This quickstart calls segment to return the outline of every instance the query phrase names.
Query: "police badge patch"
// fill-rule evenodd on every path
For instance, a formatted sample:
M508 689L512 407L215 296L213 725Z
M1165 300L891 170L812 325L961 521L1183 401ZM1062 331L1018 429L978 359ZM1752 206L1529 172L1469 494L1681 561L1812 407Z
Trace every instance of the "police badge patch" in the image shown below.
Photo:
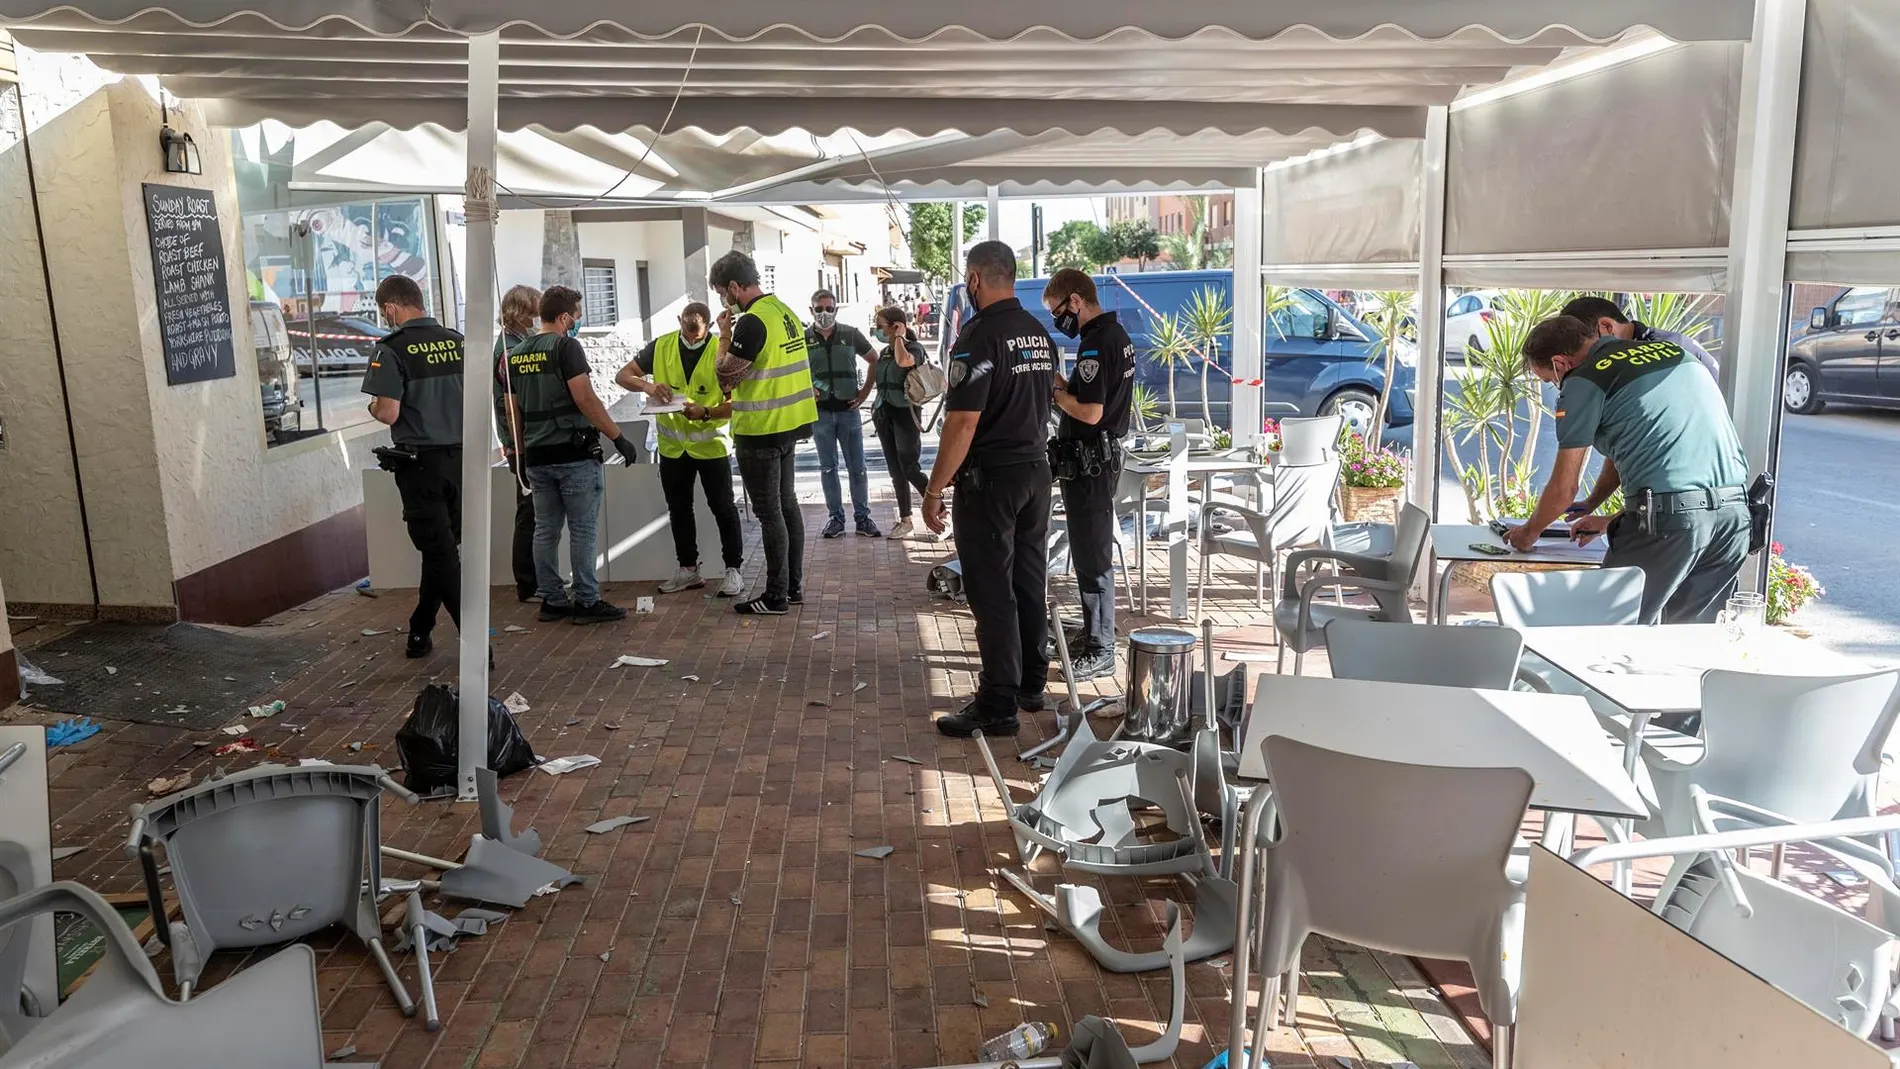
M1077 373L1083 382L1092 384L1100 370L1100 361L1096 359L1079 360L1076 366Z
M962 385L968 373L967 360L952 359L948 369L948 380L951 387L958 387Z

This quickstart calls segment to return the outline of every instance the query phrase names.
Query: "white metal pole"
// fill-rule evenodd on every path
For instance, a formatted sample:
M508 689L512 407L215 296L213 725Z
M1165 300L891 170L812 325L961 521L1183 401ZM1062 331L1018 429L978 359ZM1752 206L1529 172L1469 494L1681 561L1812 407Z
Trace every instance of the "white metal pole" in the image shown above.
M987 240L1000 240L999 193L999 187L990 184L987 188L986 212Z
M1771 470L1777 449L1780 420L1780 379L1785 335L1782 321L1796 130L1807 0L1760 0L1755 9L1754 39L1747 47L1744 65L1729 250L1724 356L1720 378L1740 438L1754 470Z
M1446 166L1448 149L1449 107L1435 105L1428 110L1421 175L1420 269L1418 285L1418 357L1413 410L1413 465L1410 500L1436 518L1436 503L1439 475L1439 420L1442 409L1444 294L1443 258L1446 208Z
M492 31L469 39L467 162L465 201L468 288L465 324L463 469L460 624L459 719L457 797L462 800L476 799L476 769L485 767L487 748L490 561L492 371L489 363L496 330L495 233L498 211L493 182L497 142L499 34Z
M958 200L954 202L950 248L951 253L950 274L953 283L963 278L964 258L964 234L965 218L964 201Z
M1251 445L1258 436L1263 422L1264 387L1243 384L1263 377L1262 314L1263 299L1262 276L1263 217L1262 212L1262 172L1256 170L1252 187L1234 190L1234 269L1231 377L1244 382L1232 385L1230 411L1232 443L1235 447Z

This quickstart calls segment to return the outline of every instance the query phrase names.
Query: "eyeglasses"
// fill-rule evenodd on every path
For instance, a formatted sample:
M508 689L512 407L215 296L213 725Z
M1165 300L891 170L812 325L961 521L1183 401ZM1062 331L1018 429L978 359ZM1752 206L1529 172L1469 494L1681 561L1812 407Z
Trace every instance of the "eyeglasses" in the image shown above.
M817 305L813 305L811 309L814 313L835 313L837 306Z

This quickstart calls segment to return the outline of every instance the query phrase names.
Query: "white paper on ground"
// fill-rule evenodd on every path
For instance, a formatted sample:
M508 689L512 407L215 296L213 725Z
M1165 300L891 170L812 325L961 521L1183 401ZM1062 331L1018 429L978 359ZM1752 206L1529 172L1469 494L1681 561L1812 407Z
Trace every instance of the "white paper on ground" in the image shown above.
M655 667L664 666L668 663L667 659L652 658L632 655L621 655L610 667L614 668L625 667Z
M654 598L647 596L641 596L636 599L636 612L640 614L649 614L655 611L655 605Z
M518 692L513 692L503 702L504 706L509 712L517 715L527 712L530 708L529 702Z
M601 763L600 758L590 755L578 755L546 761L538 766L543 771L553 775L558 775L577 770L595 766Z

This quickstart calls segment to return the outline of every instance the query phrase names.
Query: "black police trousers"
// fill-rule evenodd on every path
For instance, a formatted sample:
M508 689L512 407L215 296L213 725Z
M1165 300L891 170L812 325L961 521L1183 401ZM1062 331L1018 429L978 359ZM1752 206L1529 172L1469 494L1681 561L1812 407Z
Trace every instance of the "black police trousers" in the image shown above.
M409 622L410 633L427 635L434 629L439 609L446 608L451 619L459 625L462 451L461 447L423 447L417 450L417 460L394 475L403 506L403 517L413 544L422 556L418 600Z
M1084 626L1083 649L1071 654L1091 655L1113 650L1116 645L1113 557L1116 536L1114 498L1119 481L1119 472L1105 470L1095 475L1063 480L1061 484L1071 547L1071 556L1082 603Z
M1052 492L1051 472L1045 459L970 471L959 476L952 512L965 592L973 614L981 668L976 699L979 711L995 717L1016 716L1018 695L1039 696L1046 690L1048 661L1043 647L1047 636L1047 542Z
M743 565L743 537L734 492L732 461L727 457L704 459L684 455L677 457L660 457L658 466L663 493L667 503L677 558L682 569L701 566L693 486L696 481L702 486L720 536L724 566L735 570Z

